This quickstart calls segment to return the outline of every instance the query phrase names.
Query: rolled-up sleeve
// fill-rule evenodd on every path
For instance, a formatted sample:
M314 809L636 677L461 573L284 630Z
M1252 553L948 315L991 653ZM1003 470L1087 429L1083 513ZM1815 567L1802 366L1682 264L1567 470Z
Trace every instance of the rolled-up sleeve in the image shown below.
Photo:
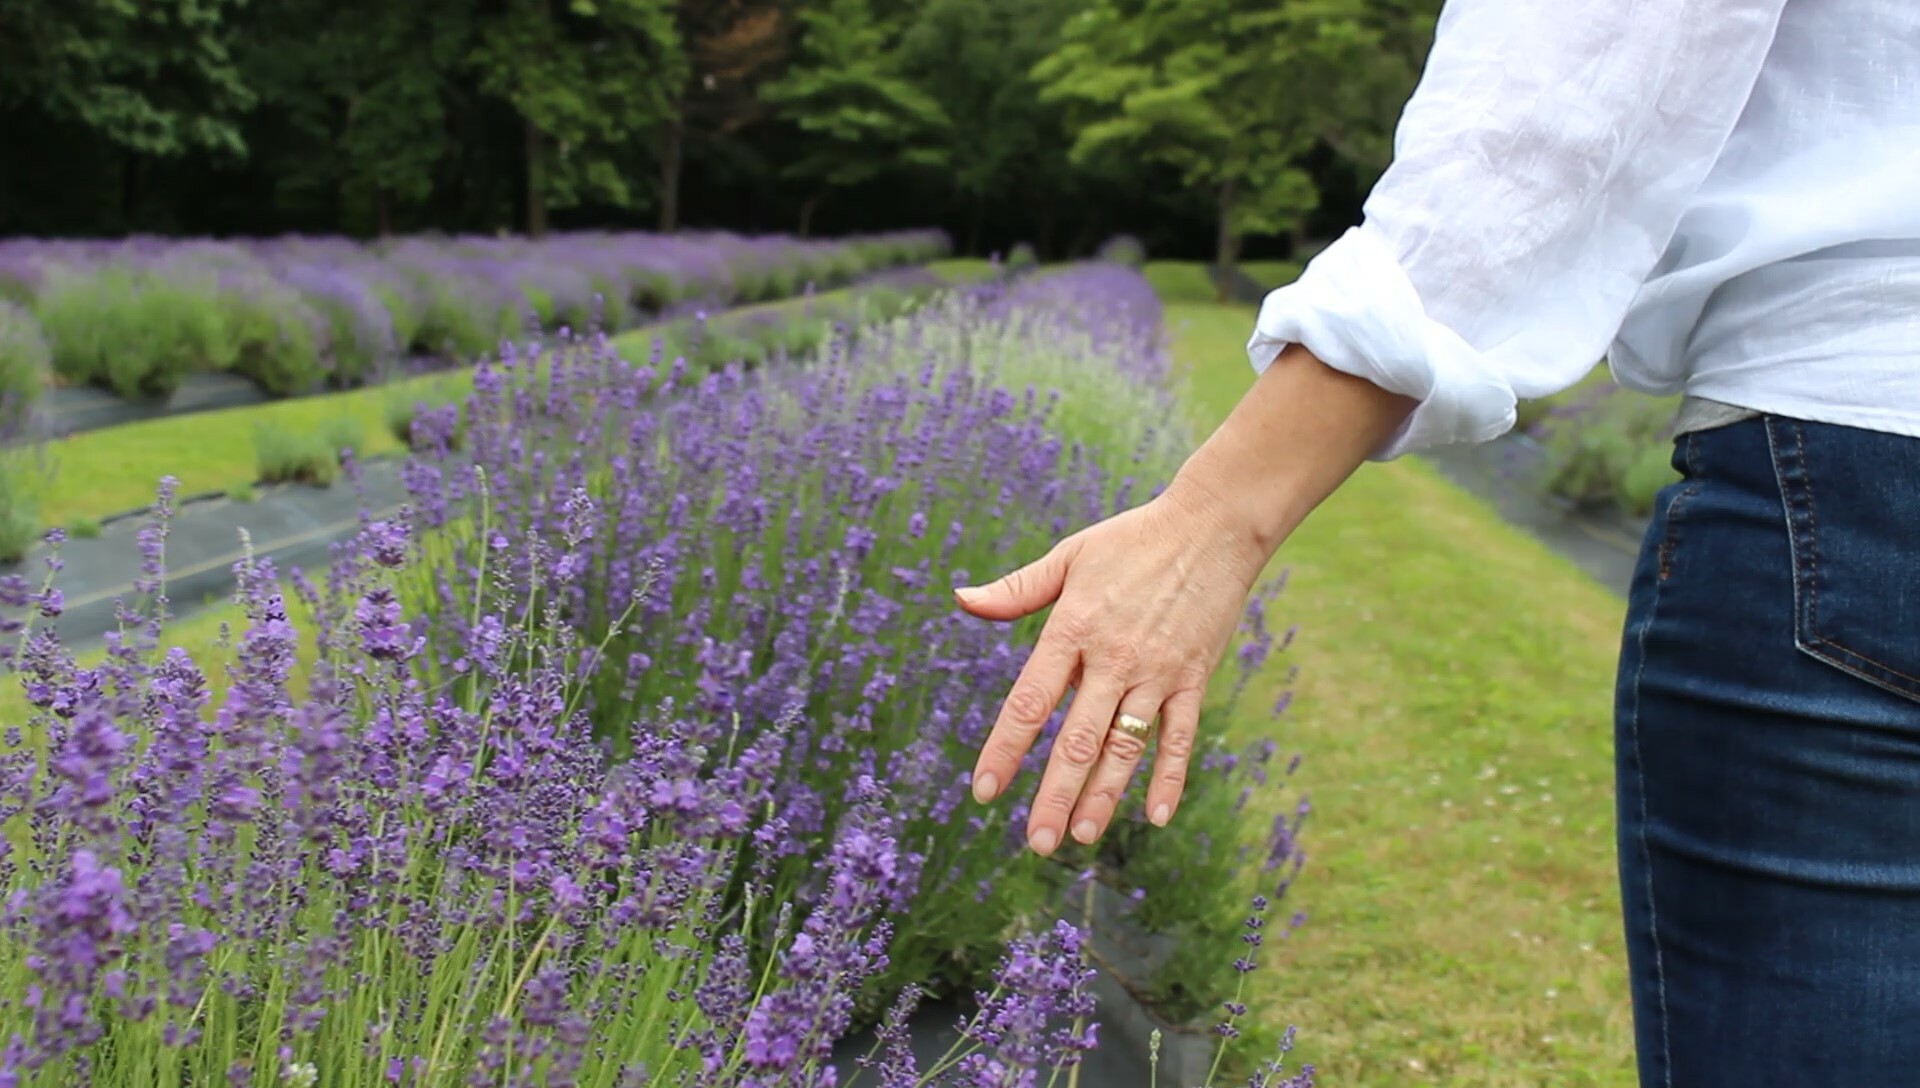
M1420 407L1374 459L1441 445L1491 440L1514 426L1516 400L1543 397L1573 385L1601 359L1641 285L1661 258L1688 203L1719 158L1773 42L1783 0L1452 0L1442 11L1433 51L1396 131L1393 161L1366 201L1364 221L1315 257L1298 281L1267 296L1247 350L1254 368L1263 371L1287 345L1298 343L1331 366L1417 400Z

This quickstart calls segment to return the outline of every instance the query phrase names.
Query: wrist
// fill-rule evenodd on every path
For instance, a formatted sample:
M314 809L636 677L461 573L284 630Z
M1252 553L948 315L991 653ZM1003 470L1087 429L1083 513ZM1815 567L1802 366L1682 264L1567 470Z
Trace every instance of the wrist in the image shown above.
M1283 514L1279 516L1272 505L1238 489L1216 469L1227 467L1203 447L1187 460L1162 494L1173 516L1222 548L1225 559L1252 585L1294 527Z

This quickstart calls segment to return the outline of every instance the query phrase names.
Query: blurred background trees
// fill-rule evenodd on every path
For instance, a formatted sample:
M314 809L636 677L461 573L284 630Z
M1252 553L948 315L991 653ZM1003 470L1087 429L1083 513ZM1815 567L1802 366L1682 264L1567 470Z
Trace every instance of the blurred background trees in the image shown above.
M1046 258L1085 252L1114 231L1131 230L1166 257L1285 256L1295 236L1329 236L1353 221L1364 193L1386 161L1393 124L1429 42L1438 0L9 0L0 7L0 234L87 236L135 232L217 234L543 231L550 226L677 227L834 233L939 224L975 254L1030 240Z

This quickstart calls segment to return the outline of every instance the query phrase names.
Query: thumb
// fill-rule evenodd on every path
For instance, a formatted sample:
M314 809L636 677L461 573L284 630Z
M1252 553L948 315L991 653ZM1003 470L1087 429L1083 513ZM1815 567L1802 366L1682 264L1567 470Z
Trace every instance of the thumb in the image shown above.
M978 617L994 620L1014 620L1038 611L1053 603L1061 594L1069 566L1069 550L1061 544L1038 560L983 586L962 587L955 590L956 599L965 610Z

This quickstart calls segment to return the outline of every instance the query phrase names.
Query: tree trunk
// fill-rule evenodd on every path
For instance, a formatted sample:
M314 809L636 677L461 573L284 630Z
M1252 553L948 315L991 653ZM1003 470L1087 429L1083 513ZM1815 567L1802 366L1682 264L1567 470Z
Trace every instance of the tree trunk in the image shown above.
M803 238L809 237L813 218L819 206L824 199L823 194L816 192L805 199L801 206L798 224L798 237Z
M1218 211L1215 278L1218 301L1229 301L1231 291L1230 275L1237 265L1241 238L1233 223L1233 216L1238 183L1236 178L1222 182L1218 198Z
M661 233L671 233L679 227L681 177L683 170L683 122L680 115L680 108L676 107L674 115L667 123L663 135L660 156L660 199L658 229Z
M546 178L545 143L543 135L535 123L529 120L524 123L525 150L527 174L526 200L527 204L527 233L534 238L541 238L546 234L548 225L547 209L545 196Z

